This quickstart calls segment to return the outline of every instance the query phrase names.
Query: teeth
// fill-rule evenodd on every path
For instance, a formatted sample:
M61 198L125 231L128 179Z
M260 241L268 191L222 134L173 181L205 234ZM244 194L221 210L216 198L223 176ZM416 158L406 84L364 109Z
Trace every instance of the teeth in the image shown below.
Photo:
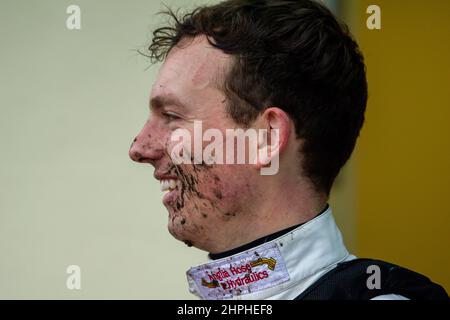
M177 183L178 182L174 179L164 179L160 181L160 183L161 191L165 191L172 190L176 189Z

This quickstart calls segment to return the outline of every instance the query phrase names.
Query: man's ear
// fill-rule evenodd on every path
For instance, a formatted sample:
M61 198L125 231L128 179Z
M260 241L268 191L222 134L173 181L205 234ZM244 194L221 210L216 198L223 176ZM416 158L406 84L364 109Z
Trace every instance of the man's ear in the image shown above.
M291 122L289 117L286 112L279 108L275 107L268 107L260 116L261 127L267 130L260 130L258 137L258 151L257 164L258 168L264 167L274 160L278 161L280 154L286 149L291 132Z

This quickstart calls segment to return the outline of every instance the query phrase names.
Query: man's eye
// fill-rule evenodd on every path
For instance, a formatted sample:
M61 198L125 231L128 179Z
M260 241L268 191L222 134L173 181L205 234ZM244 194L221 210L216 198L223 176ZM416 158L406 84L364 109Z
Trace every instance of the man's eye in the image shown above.
M179 116L173 113L169 112L163 112L162 114L167 120L172 121L178 120L181 119Z

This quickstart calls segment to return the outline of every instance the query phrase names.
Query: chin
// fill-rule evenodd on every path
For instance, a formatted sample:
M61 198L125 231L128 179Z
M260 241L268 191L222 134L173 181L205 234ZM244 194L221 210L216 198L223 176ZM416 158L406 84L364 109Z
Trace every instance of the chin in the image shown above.
M171 219L169 219L168 228L169 233L176 239L182 242L193 244L193 236L189 234L186 233L185 230L184 230L173 224L172 223Z
M175 227L169 221L168 229L169 233L177 240L184 243L187 247L194 247L201 250L205 251L210 252L210 246L208 246L208 243L204 243L204 241L199 241L198 239L198 235L193 234L184 232L181 230Z

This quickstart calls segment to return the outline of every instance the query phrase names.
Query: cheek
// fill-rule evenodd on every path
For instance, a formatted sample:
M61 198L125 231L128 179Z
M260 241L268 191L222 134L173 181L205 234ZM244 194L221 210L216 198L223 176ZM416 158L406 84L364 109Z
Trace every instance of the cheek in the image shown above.
M178 177L182 184L181 189L176 201L170 207L170 224L179 228L185 228L190 227L195 229L206 224L213 224L219 220L228 220L238 215L245 207L248 200L252 197L250 185L251 178L249 175L249 168L239 165L204 165L180 165L174 166Z
M211 219L217 219L226 221L234 217L238 216L241 211L245 208L246 204L251 197L250 177L246 168L233 165L218 165L210 170L205 170L199 177L198 189L201 196L197 204L197 206L203 218L206 215L211 216Z
M241 199L247 194L247 190L245 181L242 181L238 175L233 175L233 172L227 173L225 170L222 174L218 173L214 174L213 179L206 183L202 187L206 189L209 197L223 208L228 208L236 204L240 203Z
M240 199L242 195L246 195L250 190L251 175L249 173L250 169L244 165L218 165L211 173L205 183L205 186L209 189L211 189L216 199L228 198L226 199L233 198Z
M245 205L251 196L251 191L249 185L249 179L248 170L236 171L237 167L223 166L198 167L200 166L183 167L182 172L185 179L188 180L196 181L189 189L184 191L184 199L182 208L171 207L169 210L169 232L178 240L190 242L197 246L201 243L206 244L209 240L214 241L226 234L228 229L223 227L228 225L233 226L243 218L242 214L245 210Z

